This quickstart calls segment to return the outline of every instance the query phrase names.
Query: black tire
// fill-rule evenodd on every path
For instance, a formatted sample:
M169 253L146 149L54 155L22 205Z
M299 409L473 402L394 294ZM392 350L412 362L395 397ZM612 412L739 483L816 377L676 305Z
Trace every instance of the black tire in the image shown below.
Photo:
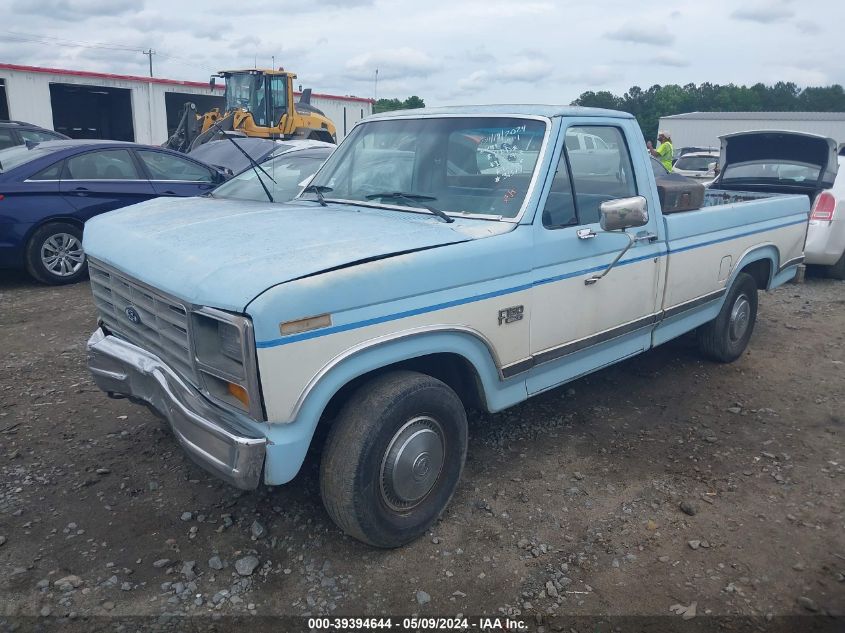
M734 361L743 354L753 333L758 307L756 280L747 273L739 273L728 291L724 304L717 317L712 321L700 327L697 332L700 351L707 357L716 361L726 363Z
M76 225L65 222L53 222L40 227L31 237L27 245L25 260L27 272L38 281L52 285L62 285L75 283L83 279L87 274L87 260L81 250L83 231ZM51 269L42 258L42 252L50 252L54 245L65 245L74 243L68 240L69 235L79 244L78 251L75 246L68 252L74 259L67 258L64 269L59 261L57 269ZM75 270L77 256L82 258L81 266Z
M845 252L834 265L827 267L827 276L834 279L845 280Z
M336 524L350 536L375 547L392 548L401 546L421 536L436 521L448 504L458 484L465 460L467 443L467 425L465 409L455 392L441 381L423 374L402 370L382 375L361 387L349 400L331 428L322 454L320 480L322 499L328 513Z

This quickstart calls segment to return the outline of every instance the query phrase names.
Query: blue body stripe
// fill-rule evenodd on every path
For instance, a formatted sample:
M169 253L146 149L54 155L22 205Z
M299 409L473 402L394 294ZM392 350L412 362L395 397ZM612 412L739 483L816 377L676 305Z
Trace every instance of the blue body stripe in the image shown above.
M677 253L686 251L707 246L748 236L755 234L806 223L808 220L805 218L800 220L778 225L773 227L759 230L751 231L723 238L720 238L692 245L676 249L670 250L670 253Z
M266 341L260 341L256 343L257 348L269 348L293 343L369 326L485 300L530 289L534 287L604 270L607 264L538 280L534 282L500 290L405 311L346 324L329 327ZM727 237L712 240L668 251L628 259L617 263L616 267L699 248L756 234L805 223L806 219L791 222Z

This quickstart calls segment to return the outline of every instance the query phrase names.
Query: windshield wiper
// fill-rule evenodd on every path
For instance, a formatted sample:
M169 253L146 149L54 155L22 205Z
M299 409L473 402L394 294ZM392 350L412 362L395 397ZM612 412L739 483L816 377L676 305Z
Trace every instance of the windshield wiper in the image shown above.
M268 199L271 203L275 202L268 188L261 177L258 170L265 174L275 185L276 182L264 169L258 162L237 144L231 136L225 136L247 159L250 163Z
M411 205L426 209L428 210L448 223L454 222L454 219L438 208L426 204L422 201L436 201L436 197L420 194L397 192L381 192L383 193L370 194L365 196L367 200L380 199L388 199L401 200Z
M309 192L313 192L316 196L321 206L326 207L327 205L323 193L333 191L333 188L331 187L319 185L309 185L303 189L303 193Z

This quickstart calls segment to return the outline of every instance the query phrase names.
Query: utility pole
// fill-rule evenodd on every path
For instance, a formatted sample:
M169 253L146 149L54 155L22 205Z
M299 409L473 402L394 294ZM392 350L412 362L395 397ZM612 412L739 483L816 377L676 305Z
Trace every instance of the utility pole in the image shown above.
M148 56L149 60L149 73L150 77L153 77L153 72L152 57L155 53L156 52L151 49L151 48L147 51L141 51L144 55Z
M374 90L374 101L378 100L377 94L378 86L378 68L375 69Z

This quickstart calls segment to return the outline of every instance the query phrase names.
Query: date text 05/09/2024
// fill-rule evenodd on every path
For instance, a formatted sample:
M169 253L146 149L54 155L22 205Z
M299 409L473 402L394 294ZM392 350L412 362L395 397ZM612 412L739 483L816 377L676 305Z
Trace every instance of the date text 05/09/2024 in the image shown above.
M460 617L405 617L401 618L385 617L371 617L367 618L309 618L307 623L309 630L346 631L379 630L390 630L403 632L420 631L524 631L528 629L527 625L523 620L497 617L478 617L474 618Z

